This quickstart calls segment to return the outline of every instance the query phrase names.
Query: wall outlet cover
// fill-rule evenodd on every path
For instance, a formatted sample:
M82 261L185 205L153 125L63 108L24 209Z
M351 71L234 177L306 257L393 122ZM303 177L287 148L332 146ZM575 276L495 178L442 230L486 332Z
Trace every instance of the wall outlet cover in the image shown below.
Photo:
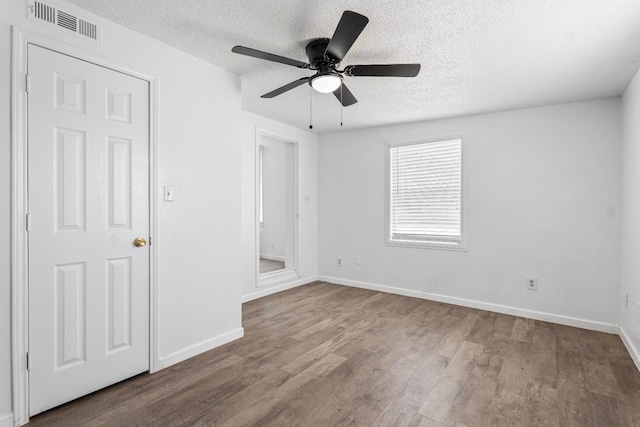
M171 202L173 202L174 198L174 187L172 186L164 186L164 201Z

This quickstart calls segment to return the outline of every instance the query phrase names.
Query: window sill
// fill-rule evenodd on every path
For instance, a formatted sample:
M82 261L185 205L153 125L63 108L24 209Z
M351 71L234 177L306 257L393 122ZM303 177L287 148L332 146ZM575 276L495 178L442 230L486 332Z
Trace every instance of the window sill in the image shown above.
M405 247L423 249L454 251L467 252L466 247L461 243L454 243L432 242L411 241L405 240L387 240L385 243L386 246L397 247Z

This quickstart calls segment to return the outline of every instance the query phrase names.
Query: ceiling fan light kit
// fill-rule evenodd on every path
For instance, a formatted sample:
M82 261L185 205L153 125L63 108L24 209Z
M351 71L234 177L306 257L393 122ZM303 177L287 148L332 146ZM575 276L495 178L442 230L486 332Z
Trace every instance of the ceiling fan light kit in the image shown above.
M331 73L326 73L317 75L311 78L310 84L317 92L324 93L331 93L335 91L339 88L342 83L342 77L339 75Z
M342 70L337 69L341 62L369 21L367 17L352 11L345 11L331 39L321 38L316 39L307 44L306 51L308 63L242 46L236 46L232 48L232 52L260 59L267 60L317 72L311 77L304 77L263 95L262 98L272 98L295 88L305 83L310 84L313 89L321 93L333 93L343 107L354 105L358 101L343 82L343 75L351 77L363 76L368 77L416 77L420 70L420 64L387 64L365 65L350 65Z

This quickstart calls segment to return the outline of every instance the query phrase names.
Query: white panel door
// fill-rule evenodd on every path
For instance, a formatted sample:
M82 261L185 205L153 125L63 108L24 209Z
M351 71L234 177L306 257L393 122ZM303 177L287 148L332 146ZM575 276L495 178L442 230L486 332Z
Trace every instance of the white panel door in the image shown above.
M29 239L29 289L30 415L36 414L149 369L149 246L134 246L136 237L149 238L149 190L148 186L149 102L148 82L125 74L33 45L28 46L28 67L31 83L28 99L28 172L30 224Z

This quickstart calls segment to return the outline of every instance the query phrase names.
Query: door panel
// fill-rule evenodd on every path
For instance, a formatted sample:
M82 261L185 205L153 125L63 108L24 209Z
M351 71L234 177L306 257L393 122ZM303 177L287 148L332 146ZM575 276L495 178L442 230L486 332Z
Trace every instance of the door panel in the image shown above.
M28 66L32 89L28 96L28 169L30 228L29 235L29 290L30 414L33 415L137 374L149 370L149 246L137 247L133 244L135 237L149 237L148 146L149 142L148 83L137 78L33 45L28 46Z

